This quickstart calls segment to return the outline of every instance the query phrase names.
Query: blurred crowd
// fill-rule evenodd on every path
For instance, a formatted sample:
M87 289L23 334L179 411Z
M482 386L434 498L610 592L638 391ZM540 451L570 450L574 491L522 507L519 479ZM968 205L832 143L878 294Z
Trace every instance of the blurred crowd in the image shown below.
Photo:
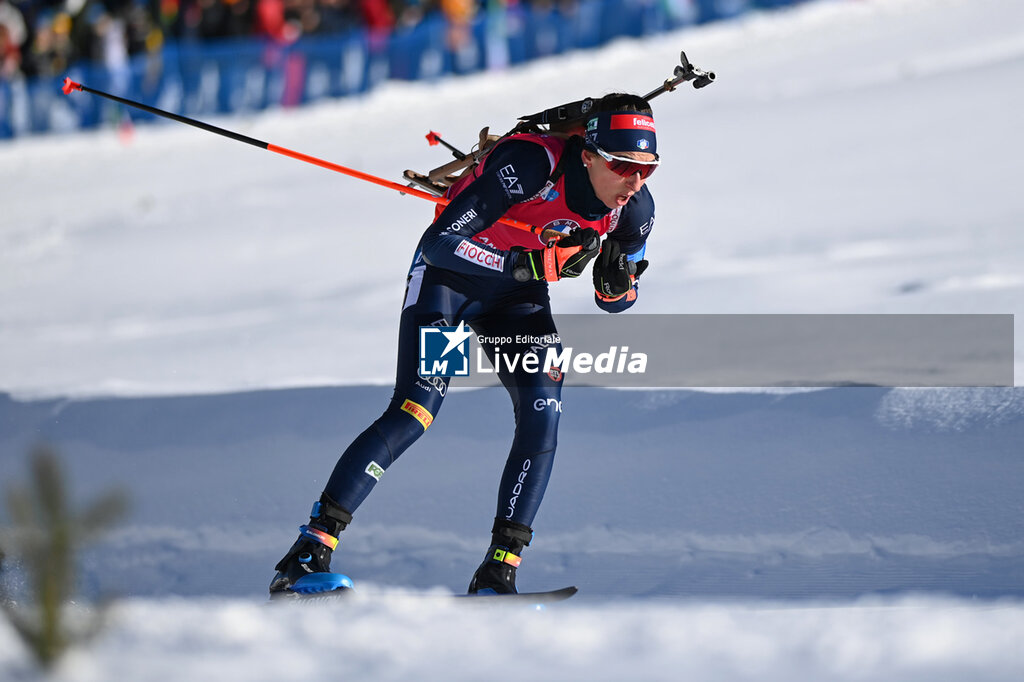
M201 40L247 36L265 37L282 42L291 42L303 35L338 33L361 27L383 34L400 27L417 25L429 11L440 10L452 24L466 24L482 6L489 4L513 5L517 0L0 0L0 79L62 75L70 64L84 59L119 66L137 54L159 51L166 41Z

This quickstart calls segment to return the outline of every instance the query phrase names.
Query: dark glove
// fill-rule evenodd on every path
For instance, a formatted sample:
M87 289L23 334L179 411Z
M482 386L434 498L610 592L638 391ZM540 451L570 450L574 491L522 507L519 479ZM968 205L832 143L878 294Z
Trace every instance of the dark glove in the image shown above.
M564 278L578 277L584 270L587 264L598 254L600 247L600 234L592 228L580 228L557 241L551 240L544 249L528 251L513 249L515 261L512 272L513 276L517 281L524 282L535 280L545 280L551 282Z
M614 301L620 299L631 291L636 280L646 269L649 261L643 260L635 262L629 260L628 255L622 252L619 243L613 239L607 238L593 267L593 279L596 292L598 297L605 301Z

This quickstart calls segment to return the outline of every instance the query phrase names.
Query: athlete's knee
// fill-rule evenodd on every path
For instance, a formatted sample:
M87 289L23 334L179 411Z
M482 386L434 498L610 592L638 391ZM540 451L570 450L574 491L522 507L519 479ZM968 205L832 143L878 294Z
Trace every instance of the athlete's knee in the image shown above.
M516 412L518 417L517 422L520 426L529 425L535 428L556 428L563 409L563 403L560 396L560 391L549 388L520 391Z
M562 412L562 403L561 399L553 397L538 396L527 400L521 409L525 416L535 418L541 421L553 421L557 422Z
M410 399L394 398L386 410L374 424L375 429L397 458L397 454L403 451L423 434L429 428L435 416L427 406Z

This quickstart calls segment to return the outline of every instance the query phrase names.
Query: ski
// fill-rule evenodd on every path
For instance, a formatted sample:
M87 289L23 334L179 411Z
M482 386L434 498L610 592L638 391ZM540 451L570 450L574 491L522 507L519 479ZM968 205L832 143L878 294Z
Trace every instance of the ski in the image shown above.
M485 593L455 595L457 599L473 602L492 603L502 603L506 602L517 603L543 604L564 601L577 593L578 588L574 586L569 586L560 589L536 592L525 592L509 594Z
M355 594L353 582L345 575L333 573L315 573L302 577L288 590L272 593L269 599L273 602L327 602L346 598ZM540 605L567 600L578 592L578 588L573 585L555 590L506 594L491 593L453 594L448 597L461 603L486 604L494 604L507 603ZM436 599L439 595L430 593L421 595L426 599Z

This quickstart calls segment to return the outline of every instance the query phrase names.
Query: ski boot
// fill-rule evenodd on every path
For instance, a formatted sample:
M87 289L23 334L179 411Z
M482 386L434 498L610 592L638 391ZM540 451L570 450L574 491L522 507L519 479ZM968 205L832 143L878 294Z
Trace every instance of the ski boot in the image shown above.
M515 582L516 570L520 564L522 551L530 542L533 536L532 530L525 525L503 519L496 519L492 531L492 540L487 556L474 575L468 589L468 594L518 594Z
M275 567L278 572L270 583L269 590L272 598L283 596L319 593L351 588L353 583L347 576L330 572L331 555L338 543L338 536L352 520L352 515L334 502L327 494L323 493L319 501L314 503L309 524L300 527L300 535L288 552Z

